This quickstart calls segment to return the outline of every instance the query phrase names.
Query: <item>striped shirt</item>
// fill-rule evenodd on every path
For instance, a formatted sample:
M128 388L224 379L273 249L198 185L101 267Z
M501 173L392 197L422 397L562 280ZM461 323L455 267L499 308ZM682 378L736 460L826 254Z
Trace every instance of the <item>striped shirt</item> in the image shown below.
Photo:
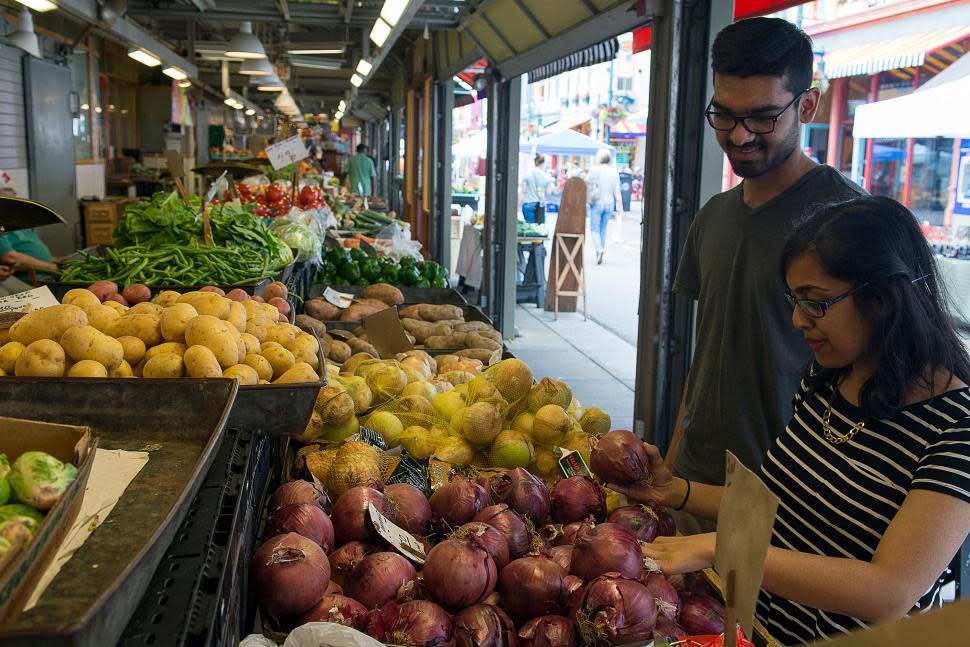
M910 491L919 489L943 493L970 502L970 388L959 389L900 409L892 418L869 421L850 441L835 445L824 439L822 417L831 400L830 426L839 435L847 434L862 417L861 411L836 394L831 386L809 395L804 381L795 397L793 418L770 450L762 466L762 480L780 500L771 545L799 552L842 558L870 561L884 533ZM783 644L798 644L831 637L866 626L862 620L793 603L762 590L756 614L774 638ZM914 611L939 606L941 582L937 582L919 601Z

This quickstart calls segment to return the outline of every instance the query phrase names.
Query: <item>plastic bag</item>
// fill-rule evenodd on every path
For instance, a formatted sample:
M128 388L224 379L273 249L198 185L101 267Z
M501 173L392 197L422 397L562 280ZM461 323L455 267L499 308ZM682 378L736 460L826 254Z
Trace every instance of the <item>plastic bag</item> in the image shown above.
M423 259L420 252L422 246L420 242L411 239L410 227L406 222L404 228L398 223L392 223L382 229L375 239L374 245L383 251L386 255L398 260L406 256L419 260Z
M318 622L304 624L291 632L288 636L282 647L385 647L381 643L360 632L348 627L334 623Z
M247 636L240 642L239 647L278 647L278 645L273 641L260 634L252 634Z
M678 638L680 642L676 643L678 647L724 647L724 633L718 635L696 636L682 637ZM739 626L737 629L737 641L738 647L755 647L754 643L747 640L744 636L743 630Z

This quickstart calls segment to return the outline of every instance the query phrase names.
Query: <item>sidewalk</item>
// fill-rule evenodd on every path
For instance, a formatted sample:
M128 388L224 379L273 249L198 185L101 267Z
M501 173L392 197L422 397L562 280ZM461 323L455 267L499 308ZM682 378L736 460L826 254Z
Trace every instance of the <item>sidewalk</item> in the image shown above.
M572 389L574 396L585 407L597 406L610 413L613 429L631 429L633 420L636 352L635 346L593 321L584 321L581 313L561 313L557 322L552 313L541 310L528 303L516 306L515 316L516 338L508 344L509 350L530 366L536 379L551 377L566 381Z

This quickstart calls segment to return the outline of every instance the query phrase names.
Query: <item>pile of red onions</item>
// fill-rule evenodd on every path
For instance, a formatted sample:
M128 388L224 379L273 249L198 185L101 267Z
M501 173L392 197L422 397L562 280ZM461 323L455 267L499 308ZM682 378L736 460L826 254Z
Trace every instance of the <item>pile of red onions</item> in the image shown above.
M274 511L271 516L267 525L267 535L277 535L292 532L310 539L322 547L325 552L329 552L335 545L334 529L329 516L318 504L300 503L285 506Z
M573 545L569 544L563 544L565 545L555 546L548 550L549 557L563 568L567 572L569 572L572 558Z
M448 609L459 610L479 603L495 589L497 578L497 570L494 562L477 537L472 535L463 540L449 539L435 545L427 555L423 571L423 577L428 593L433 600Z
M484 488L488 496L488 501L492 504L505 501L512 484L512 480L508 472L502 471L491 475L482 473L477 477L476 482Z
M282 484L274 491L269 503L269 511L273 512L283 507L304 503L317 505L328 511L330 507L330 500L326 493L310 481L295 479Z
M513 647L517 644L515 627L506 613L496 606L485 604L479 604L466 608L453 617L454 629L454 634L457 647Z
M391 501L396 524L409 533L414 535L423 536L428 533L432 512L427 497L418 489L410 484L402 483L397 483L385 487L384 492L385 496Z
M523 625L519 630L519 647L576 647L576 640L573 621L568 618L561 616L542 616L533 619Z
M652 508L645 505L631 505L617 508L608 516L607 521L626 527L638 540L648 543L653 542L660 533L660 522L658 516Z
M657 517L659 526L658 531L659 536L677 536L676 524L672 515L655 500L648 500L645 505L651 509Z
M274 618L281 619L288 618L307 611L320 601L325 594L330 580L330 566L326 555L318 543L294 533L271 537L257 549L252 560L252 569L256 596Z
M654 597L657 606L658 616L663 616L672 621L676 621L678 617L680 609L680 598L674 588L662 573L645 573L638 579L644 584Z
M390 603L367 618L366 634L384 643L417 647L448 647L454 645L454 630L452 621L448 613L435 603L423 600L416 600L400 604Z
M353 541L366 541L378 538L370 520L368 509L370 503L373 503L376 509L386 516L393 522L394 516L387 503L385 494L375 489L364 486L357 486L348 490L337 499L332 511L332 520L338 545Z
M566 524L582 521L591 516L597 521L601 521L605 518L606 509L605 492L602 487L586 476L573 476L556 482L551 494L551 517L557 523Z
M497 530L507 539L509 555L513 560L528 554L530 547L530 535L526 526L517 513L504 503L500 503L485 508L475 516L474 521L488 524Z
M311 622L329 622L339 624L357 629L361 627L363 619L368 610L358 601L340 594L327 594L312 608L299 616L294 624L296 626Z
M698 593L682 598L679 618L679 622L690 635L712 635L724 632L724 607L719 601L708 595L702 593Z
M389 602L409 595L415 584L416 572L412 563L398 553L378 552L364 558L346 581L345 591L348 596L355 599L369 609L379 607Z
M610 523L605 523L594 526L586 525L578 531L572 552L570 573L587 582L606 573L615 572L629 578L639 578L643 569L643 559L639 544L634 536L625 527Z
M630 484L643 483L649 479L649 459L641 439L631 432L623 429L610 432L599 438L591 451L590 462L590 470L605 483Z
M506 495L502 501L515 511L532 521L533 527L537 528L543 524L548 514L549 504L549 492L546 484L524 468L516 468L507 473L510 483Z
M368 554L377 551L373 545L358 541L353 541L342 545L329 555L329 561L331 569L331 577L336 583L343 585L347 577L352 573Z
M440 487L432 495L430 499L433 520L446 528L454 528L471 521L486 506L488 498L485 488L464 478L459 477Z
M510 561L508 543L504 535L490 525L480 522L470 522L461 526L450 538L457 539L463 539L473 535L477 537L477 543L487 551L494 561L497 571L501 571Z
M652 593L638 581L626 578L616 573L609 573L593 580L574 594L570 609L577 623L580 634L586 644L622 644L650 640L657 621L657 610Z
M567 571L549 557L539 555L524 557L510 562L499 574L498 590L503 608L518 622L542 615L560 614L564 612L568 603L568 591L565 582Z

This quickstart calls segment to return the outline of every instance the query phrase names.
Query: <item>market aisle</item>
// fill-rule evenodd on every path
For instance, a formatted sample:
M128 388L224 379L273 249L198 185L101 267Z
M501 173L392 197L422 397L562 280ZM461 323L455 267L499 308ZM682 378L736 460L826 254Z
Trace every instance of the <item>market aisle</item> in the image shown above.
M510 351L529 365L537 378L547 376L565 380L571 387L576 398L585 406L597 406L610 413L613 428L630 429L632 425L636 352L635 346L593 321L584 321L581 313L561 313L558 321L554 320L553 313L540 310L531 305L518 305L515 320L517 336L508 346Z

